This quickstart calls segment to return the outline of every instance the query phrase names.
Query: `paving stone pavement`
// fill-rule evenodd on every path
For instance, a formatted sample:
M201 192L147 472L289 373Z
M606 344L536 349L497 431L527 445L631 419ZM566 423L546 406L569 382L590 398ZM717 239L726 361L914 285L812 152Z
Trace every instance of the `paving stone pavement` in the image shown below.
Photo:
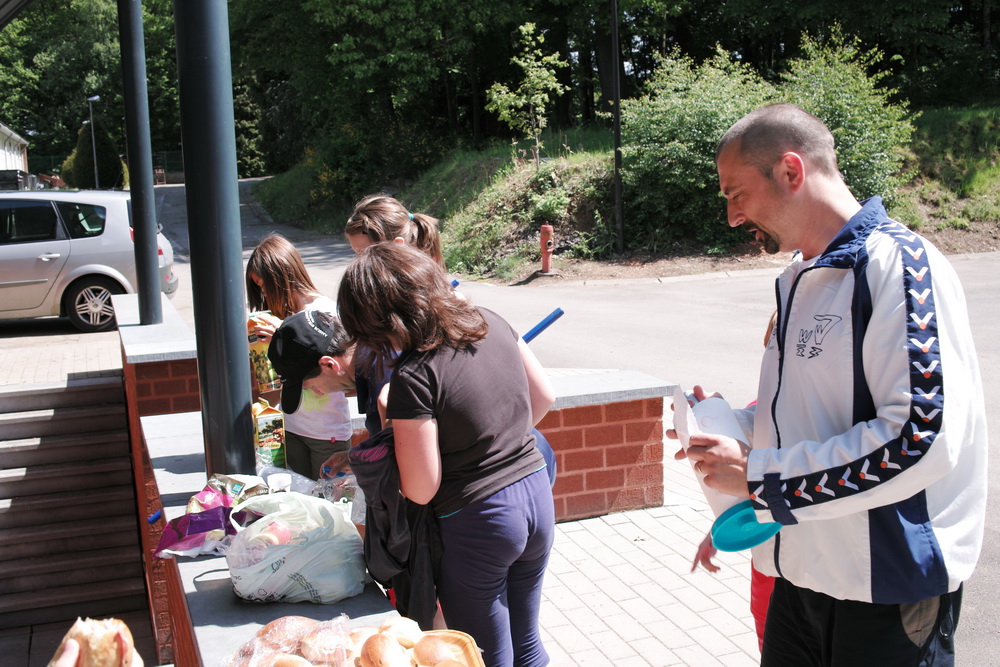
M54 343L52 337L41 337L42 332L58 332L62 327L72 332L72 326L66 321L47 319L27 321L0 322L0 386L44 383L121 374L122 368L121 350L117 331L90 334L72 333L58 336L58 342ZM40 337L23 337L26 330L38 332ZM8 331L19 338L3 340Z
M716 561L723 569L715 575L700 569L691 574L691 559L711 523L712 514L687 463L671 460L664 463L665 505L559 524L543 591L541 624L544 641L554 667L610 665L621 667L684 665L740 667L759 664L757 640L749 609L750 571L749 553L720 553Z

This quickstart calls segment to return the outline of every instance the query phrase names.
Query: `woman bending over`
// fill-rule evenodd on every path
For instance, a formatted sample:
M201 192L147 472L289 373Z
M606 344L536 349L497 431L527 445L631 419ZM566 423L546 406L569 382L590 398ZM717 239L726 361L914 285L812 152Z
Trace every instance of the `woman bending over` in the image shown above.
M553 500L543 458L534 445L533 427L551 407L555 396L539 362L514 330L494 312L476 307L455 294L441 267L426 254L405 244L379 243L367 248L347 269L337 296L341 319L346 331L360 346L394 368L384 410L394 429L396 457L402 493L413 502L430 505L437 520L443 551L437 593L448 627L472 634L490 667L546 665L549 659L539 636L538 619L543 577L554 536Z

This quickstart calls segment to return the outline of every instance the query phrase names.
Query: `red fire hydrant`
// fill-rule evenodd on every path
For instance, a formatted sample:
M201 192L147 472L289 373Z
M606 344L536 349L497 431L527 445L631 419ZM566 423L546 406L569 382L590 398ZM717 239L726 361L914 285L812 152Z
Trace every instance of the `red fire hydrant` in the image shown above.
M541 256L541 273L551 273L550 262L554 244L553 237L553 225L542 225L540 234Z

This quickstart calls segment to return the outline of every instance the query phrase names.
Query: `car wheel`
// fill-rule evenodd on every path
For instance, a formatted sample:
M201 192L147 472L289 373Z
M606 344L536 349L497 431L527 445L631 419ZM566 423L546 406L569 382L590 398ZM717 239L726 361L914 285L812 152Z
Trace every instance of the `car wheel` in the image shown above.
M72 285L67 291L64 298L65 311L71 322L76 328L84 332L93 332L106 331L114 328L115 320L111 296L124 292L120 285L111 279L96 276L82 279Z

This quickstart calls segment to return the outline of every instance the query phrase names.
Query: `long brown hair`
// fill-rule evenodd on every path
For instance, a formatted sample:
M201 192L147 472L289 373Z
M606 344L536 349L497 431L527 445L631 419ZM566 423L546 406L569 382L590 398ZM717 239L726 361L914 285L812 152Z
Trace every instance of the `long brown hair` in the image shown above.
M245 280L250 311L269 310L276 316L283 319L297 311L301 297L320 294L313 283L305 267L301 256L293 244L280 234L272 233L264 238L253 251L248 261ZM260 288L251 278L251 273L261 278L263 284Z
M441 267L445 268L436 218L420 213L411 213L395 198L382 194L367 196L357 203L345 226L345 235L362 234L369 238L372 244L402 238L404 242L417 248L432 257Z
M392 359L395 349L420 352L446 347L463 349L485 337L488 332L488 326L479 311L453 289L441 267L426 254L408 245L395 243L377 243L367 248L348 267L342 279L338 294L338 307L342 324L350 336L381 359Z

